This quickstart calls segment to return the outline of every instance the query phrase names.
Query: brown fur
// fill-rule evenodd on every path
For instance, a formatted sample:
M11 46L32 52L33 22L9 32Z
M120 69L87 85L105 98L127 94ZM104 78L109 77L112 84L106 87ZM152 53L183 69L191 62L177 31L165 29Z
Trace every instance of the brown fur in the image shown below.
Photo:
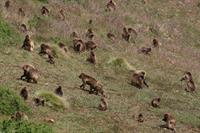
M90 76L83 73L82 72L79 76L79 77L82 81L82 85L79 87L84 90L85 90L85 86L87 85L90 86L90 91L89 92L90 94L95 93L93 94L99 95L100 94L105 97L104 90L103 91L103 86L94 78Z
M96 64L96 56L93 50L92 52L91 50L89 58L86 60L93 64Z
M24 33L28 31L27 28L27 26L25 24L21 24L20 27L21 31L24 32Z
M22 90L20 92L20 96L25 100L29 99L28 98L28 92L25 86L23 89L22 87Z
M143 87L143 85L146 85L144 86L149 87L146 82L145 79L145 74L146 76L145 72L140 72L138 73L134 73L132 77L131 84L132 85L140 89L144 88Z
M145 122L144 121L144 117L143 114L140 113L138 116L138 117L137 121L141 123Z
M111 0L107 3L106 8L107 6L107 11L115 11L117 6L117 4L113 1L115 0Z
M88 23L91 25L92 23L93 25L93 20L91 18Z
M176 127L176 121L174 117L173 117L168 113L164 114L164 116L163 121L166 122L165 127L168 129L172 130L176 132L175 125Z
M157 39L154 38L152 43L153 47L159 47L159 43Z
M190 72L185 72L184 76L181 78L181 81L185 81L185 82L187 86L185 89L187 92L194 92L196 89L195 83L194 83L192 75Z
M107 33L107 37L112 40L114 41L116 38L116 36L112 33L108 32L110 33Z
M129 32L128 31L126 27L124 27L123 30L122 37L125 41L129 42L130 41L130 37L131 37Z
M26 34L25 39L26 40L24 40L22 48L28 51L32 52L34 49L34 44L31 40L28 34L27 36Z
M97 48L97 44L95 42L91 41L86 41L88 42L85 42L86 49L89 50L93 50Z
M57 94L59 96L63 96L63 91L61 86L59 86L59 87L55 89L55 94Z
M67 54L68 50L67 46L64 46L66 45L60 42L59 44L58 44L60 48L64 50L65 54L66 52Z
M62 8L59 12L59 15L61 20L65 20L65 14L63 9Z
M108 108L108 103L106 99L105 98L101 98L101 103L99 105L98 109L101 111L106 111Z
M94 38L94 34L92 29L90 27L86 33L86 37L91 40Z
M55 63L54 58L56 57L56 53L55 52L49 45L45 44L41 44L40 49L41 47L40 53L38 54L43 55L47 55L48 57L48 62L52 64L54 64Z
M48 16L50 12L49 11L47 7L43 6L41 9L41 14L44 15Z
M161 106L159 106L161 99L159 98L154 98L151 102L152 107L159 108Z
M21 79L22 81L25 77L25 81L26 79L28 83L29 82L37 83L38 77L39 79L39 74L38 70L33 67L34 66L28 65L24 65L22 68L24 72L22 76L21 75Z
M18 10L18 14L23 17L25 16L25 12L23 8L19 8Z
M45 100L40 98L34 98L34 103L35 101L36 106L44 106L45 104Z
M84 43L81 39L74 39L73 41L74 49L75 51L80 52L84 52L86 49L86 47Z
M146 55L150 55L150 54L152 50L151 48L143 47L139 49L138 52L141 53L145 54Z
M9 8L11 4L10 0L7 0L4 5L4 6L7 10Z

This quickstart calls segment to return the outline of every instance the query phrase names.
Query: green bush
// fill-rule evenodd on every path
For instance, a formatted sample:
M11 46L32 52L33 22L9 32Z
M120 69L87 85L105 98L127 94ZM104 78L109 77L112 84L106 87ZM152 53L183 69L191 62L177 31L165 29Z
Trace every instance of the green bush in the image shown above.
M3 45L13 44L17 44L21 42L22 40L22 38L18 35L20 34L17 34L13 28L3 20L2 19L0 16L0 47L5 46Z
M49 126L48 126L44 124L39 124L31 123L27 121L16 121L10 120L6 120L2 122L0 131L4 133L53 133L52 127L51 129Z
M64 109L69 108L69 103L68 103L62 98L58 96L51 92L45 91L39 91L41 92L37 92L37 95L42 98L45 99L46 102L48 106L56 110L59 109Z
M10 115L14 114L16 111L29 112L30 112L30 110L26 105L23 99L15 93L9 90L8 88L4 87L0 87L0 112L1 114Z

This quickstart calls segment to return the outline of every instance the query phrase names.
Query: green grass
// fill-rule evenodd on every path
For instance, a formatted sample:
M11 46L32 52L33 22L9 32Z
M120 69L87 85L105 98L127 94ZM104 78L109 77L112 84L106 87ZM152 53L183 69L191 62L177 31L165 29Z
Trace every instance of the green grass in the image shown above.
M5 22L2 18L1 16L0 19L0 37L1 35L0 42L0 47L4 47L6 45L13 44L11 45L16 45L20 43L22 39L20 35L17 33L16 32L12 26Z
M0 131L4 133L10 133L14 132L19 133L53 133L53 131L51 127L46 125L47 124L39 124L33 123L26 121L18 121L6 120L4 121L3 121L1 126Z
M9 115L13 114L17 111L28 112L30 112L30 110L26 104L25 103L23 99L17 95L10 89L6 88L8 87L2 87L1 85L0 90L0 99L1 97L0 106L0 113L2 114Z

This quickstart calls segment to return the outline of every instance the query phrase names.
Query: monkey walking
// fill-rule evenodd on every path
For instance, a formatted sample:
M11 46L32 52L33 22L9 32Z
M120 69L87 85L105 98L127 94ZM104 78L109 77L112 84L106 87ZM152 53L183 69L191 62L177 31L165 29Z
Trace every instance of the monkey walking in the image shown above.
M90 76L85 74L86 73L81 73L79 76L79 77L82 81L82 83L80 87L81 89L85 90L86 85L90 86L89 94L90 92L90 94L94 94L99 95L100 93L103 97L107 97L105 95L104 89L103 91L103 87L97 80Z

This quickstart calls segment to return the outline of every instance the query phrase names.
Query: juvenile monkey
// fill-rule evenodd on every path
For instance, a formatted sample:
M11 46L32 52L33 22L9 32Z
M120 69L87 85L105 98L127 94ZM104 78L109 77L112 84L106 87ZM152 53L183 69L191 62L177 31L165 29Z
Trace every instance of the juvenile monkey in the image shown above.
M45 100L43 99L38 98L34 98L34 103L35 101L36 106L41 106L39 105L44 106L45 104Z
M93 64L96 64L96 56L94 52L94 51L91 50L89 58L86 60Z
M7 0L5 3L4 7L7 9L10 7L10 2L11 4L10 0Z
M24 65L22 68L24 72L22 76L21 75L21 79L22 81L25 77L25 81L26 79L28 83L29 82L37 83L37 79L39 78L39 73L37 69L36 69L31 65Z
M151 48L143 47L139 49L138 52L141 53L145 54L146 55L150 55L150 54L152 50Z
M42 15L44 15L48 16L49 15L49 11L44 5L41 10Z
M185 72L184 76L181 78L181 81L185 81L187 86L185 89L187 92L194 92L196 89L195 83L194 83L192 75L190 72Z
M91 40L94 38L94 33L92 29L90 27L86 33L86 37Z
M113 1L115 0L111 0L107 3L106 8L107 6L107 11L115 11L117 6L117 4Z
M144 84L146 87L149 87L145 80L145 75L147 74L143 71L139 72L135 72L132 77L131 84L132 85L140 89L144 88L143 87Z
M59 15L61 20L65 20L65 14L63 9L62 8L59 12Z
M138 116L138 117L137 121L141 123L145 122L144 121L144 117L142 113L141 112Z
M24 12L23 8L19 8L18 10L18 14L23 17L25 16L25 10Z
M27 32L28 30L27 31L27 26L25 24L21 24L20 27L21 31L23 32Z
M64 46L66 45L60 42L59 44L58 44L60 48L64 50L65 54L66 52L67 54L68 50L67 46Z
M161 99L159 98L154 98L151 102L152 107L159 108L161 106L159 106Z
M22 48L28 51L32 52L34 48L34 44L33 41L30 40L30 36L28 35L26 35L25 38L25 40L24 40Z
M27 87L25 87L21 90L20 95L24 100L27 100L28 98L28 92L26 88Z
M107 37L112 40L114 41L116 38L116 36L112 33L108 32L110 33L107 33Z
M130 40L130 34L125 26L123 29L122 37L125 41L129 42Z
M152 44L154 48L157 47L159 47L159 43L157 39L154 38Z
M58 96L63 96L63 91L61 86L59 86L59 87L55 89L55 94L60 95Z
M173 130L172 131L176 132L175 125L176 127L176 122L175 118L170 115L172 114L167 113L165 114L164 115L163 121L167 123L164 125L167 129Z
M106 111L108 108L108 103L106 99L105 98L101 98L101 103L99 105L98 109L101 111Z
M81 73L79 76L79 77L82 81L82 83L80 87L81 89L85 90L85 86L87 85L90 86L90 90L89 93L91 94L93 93L97 95L100 94L105 97L106 97L104 92L103 87L96 79L90 76L85 74L86 73Z

